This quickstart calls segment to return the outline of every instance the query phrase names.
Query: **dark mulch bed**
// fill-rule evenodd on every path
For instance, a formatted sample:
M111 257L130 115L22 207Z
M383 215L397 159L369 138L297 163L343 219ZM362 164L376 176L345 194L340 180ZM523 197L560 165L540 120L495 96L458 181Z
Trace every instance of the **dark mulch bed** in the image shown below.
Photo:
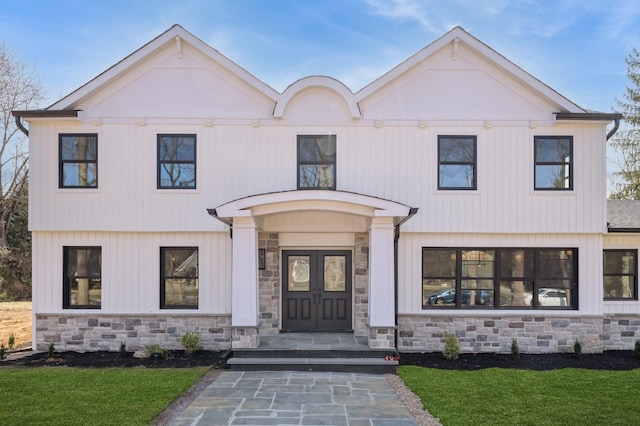
M187 368L203 366L217 368L226 368L225 352L197 351L191 354L187 354L183 351L173 351L171 359L164 359L158 356L154 356L147 358L134 358L132 353L127 353L122 356L117 352L65 352L55 353L52 357L48 357L46 352L24 354L16 353L12 354L6 359L0 362L0 366L19 366L23 367L50 366L85 367L136 367L159 368Z
M432 368L456 370L475 370L495 367L534 370L549 370L567 368L577 368L607 370L628 370L640 368L640 357L635 357L632 351L607 351L600 354L583 354L578 357L572 353L536 354L521 354L519 359L515 359L509 354L493 354L489 353L471 354L461 354L457 360L446 360L441 353L400 353L400 365L415 365Z
M456 370L473 370L496 367L535 370L548 370L566 368L579 368L609 370L627 370L640 368L640 358L634 356L633 351L608 351L601 354L583 354L579 357L569 353L543 354L536 355L528 354L521 354L519 359L515 359L509 354L493 354L489 353L471 354L461 354L457 360L447 361L440 352L426 353L400 353L400 365L415 365L432 368ZM55 353L53 357L47 357L47 353L13 353L6 360L0 361L0 366L19 366L26 367L49 366L88 367L135 367L158 368L186 368L203 366L215 368L226 368L226 352L198 351L188 355L183 351L174 351L171 359L164 359L160 357L153 357L141 359L134 358L132 352L123 357L117 352L67 352Z

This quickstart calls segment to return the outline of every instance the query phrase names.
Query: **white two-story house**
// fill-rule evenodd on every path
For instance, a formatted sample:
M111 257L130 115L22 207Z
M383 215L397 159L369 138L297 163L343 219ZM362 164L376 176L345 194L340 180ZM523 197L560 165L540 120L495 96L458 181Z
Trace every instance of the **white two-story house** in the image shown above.
M441 351L446 334L457 334L465 352L508 352L515 337L523 353L569 351L578 340L586 352L631 348L640 335L637 271L640 223L635 202L611 203L607 214L606 185L606 139L614 132L621 115L582 109L459 27L452 30L356 93L334 78L313 75L294 82L281 94L182 28L175 26L45 110L13 111L30 140L29 222L33 237L34 346L43 351L53 342L57 350L117 350L122 343L134 350L153 343L179 349L184 332L198 332L204 349L257 348L261 337L299 331L340 331L366 337L371 348L396 348L401 351Z

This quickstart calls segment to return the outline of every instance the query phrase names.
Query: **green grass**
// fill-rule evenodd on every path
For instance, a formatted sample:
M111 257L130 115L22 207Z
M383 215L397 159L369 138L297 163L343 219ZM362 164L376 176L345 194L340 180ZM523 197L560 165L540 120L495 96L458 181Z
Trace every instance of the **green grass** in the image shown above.
M624 425L638 424L640 420L640 369L628 371L610 371L575 369L566 369L546 371L535 371L495 368L473 371L440 370L413 366L401 366L398 373L413 392L420 397L426 409L446 426L463 425Z
M2 367L0 373L0 424L18 425L147 425L185 391L207 372L208 368L174 369L116 368L95 369L69 368L24 368Z

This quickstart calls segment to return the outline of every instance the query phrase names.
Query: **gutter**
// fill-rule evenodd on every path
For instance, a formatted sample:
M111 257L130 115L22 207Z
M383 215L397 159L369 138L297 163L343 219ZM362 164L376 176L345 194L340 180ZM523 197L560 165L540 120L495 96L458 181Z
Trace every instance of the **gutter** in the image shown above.
M555 113L557 120L574 120L597 121L614 121L614 127L608 133L606 137L607 141L616 133L620 125L620 120L624 117L619 113L604 113L598 112L576 113Z
M207 209L208 214L222 222L230 227L230 238L233 239L233 222L227 219L218 216L216 209Z
M79 110L14 110L10 112L15 118L15 122L18 129L24 133L28 138L29 134L28 128L27 130L22 123L22 118L77 118Z
M607 230L610 233L640 233L640 228L614 228L608 227Z
M406 222L418 212L418 207L410 207L409 214L395 225L394 230L394 322L395 326L394 335L396 351L396 355L398 354L397 350L399 333L398 328L398 289L399 285L398 280L398 243L400 236L400 226Z

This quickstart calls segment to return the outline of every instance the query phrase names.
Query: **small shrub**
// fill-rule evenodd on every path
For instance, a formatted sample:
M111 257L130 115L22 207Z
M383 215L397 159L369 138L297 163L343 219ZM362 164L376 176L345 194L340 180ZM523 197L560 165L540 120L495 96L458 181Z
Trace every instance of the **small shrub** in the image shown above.
M200 349L200 338L198 334L194 332L187 332L181 337L182 344L185 349L186 354L191 354L196 351Z
M54 356L55 352L55 347L53 343L51 343L48 348L47 353L47 358L51 358Z
M519 359L520 357L520 352L518 343L516 338L514 338L512 339L511 350L511 355L513 359Z
M153 344L146 347L146 351L147 357L156 356L158 356L165 360L173 358L173 354L169 351L161 346L157 344Z
M443 353L444 358L448 360L455 360L459 357L460 349L460 345L458 337L452 334L445 337L445 345Z
M119 349L119 357L122 358L126 358L128 354L127 355L126 346L124 343L125 342L121 342Z
M4 360L7 356L8 351L3 342L1 345L0 343L0 360Z
M8 339L8 346L9 350L10 350L14 349L16 341L16 339L15 334L11 333Z
M577 359L578 358L581 356L582 352L582 347L580 342L578 341L577 340L574 344L574 355Z
M635 357L640 358L640 340L637 340L634 347L633 354Z

